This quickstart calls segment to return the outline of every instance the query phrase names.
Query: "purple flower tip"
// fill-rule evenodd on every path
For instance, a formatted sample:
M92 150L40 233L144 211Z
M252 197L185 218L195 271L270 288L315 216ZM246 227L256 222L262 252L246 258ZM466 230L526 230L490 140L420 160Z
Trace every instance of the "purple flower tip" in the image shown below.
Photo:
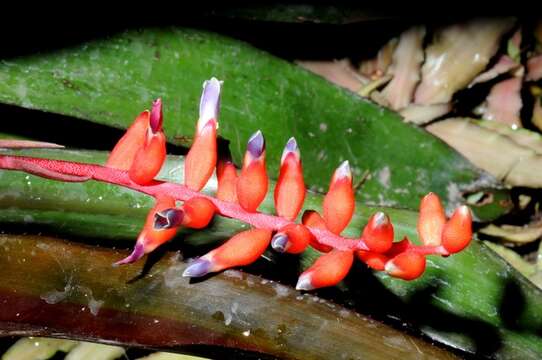
M375 223L377 226L381 226L389 223L390 222L388 217L384 212L378 211L380 212L375 213L374 218Z
M276 251L280 253L284 253L286 250L286 246L288 242L288 236L285 234L276 234L272 239L271 244L272 248Z
M138 260L145 255L144 248L143 244L137 242L131 254L127 257L113 264L113 266L117 266L132 263Z
M288 141L283 151L281 158L281 164L283 164L285 160L287 155L291 153L295 154L299 162L300 156L300 154L298 146L296 141L294 137L291 137Z
M346 160L336 169L335 174L336 179L348 178L352 177L351 169L348 160Z
M221 88L222 82L214 77L204 82L202 95L200 101L198 129L201 130L209 120L214 119L218 121L219 112L220 104L220 98Z
M305 273L300 276L296 285L296 290L304 290L306 291L314 289L314 286L312 285L311 278L311 273Z
M164 230L169 229L180 226L183 220L184 216L184 211L180 209L170 208L165 210L158 212L154 215L154 219L153 228L156 230Z
M265 149L265 140L260 130L259 130L251 136L248 142L247 147L247 151L251 154L253 158L258 158L261 156Z
M185 270L182 275L184 277L200 277L205 275L209 273L211 269L211 262L208 260L201 258L199 258L190 264Z
M158 98L153 102L150 117L150 126L153 133L155 133L161 130L162 128L163 119L162 106L162 102L160 98Z
M294 137L291 137L288 141L285 147L285 151L286 150L290 152L294 152L298 150L298 146L296 141Z

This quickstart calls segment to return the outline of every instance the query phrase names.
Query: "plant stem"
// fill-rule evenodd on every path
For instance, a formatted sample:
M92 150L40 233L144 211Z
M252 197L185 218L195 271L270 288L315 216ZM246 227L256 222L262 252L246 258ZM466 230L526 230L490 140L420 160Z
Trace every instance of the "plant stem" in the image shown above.
M277 216L256 212L248 212L236 203L225 202L199 192L192 191L182 184L154 180L148 185L139 185L131 181L126 171L120 170L99 165L75 162L19 156L0 155L0 169L22 171L54 180L73 182L93 180L109 183L137 191L157 198L163 195L171 196L179 201L186 201L195 197L204 197L213 202L217 209L217 213L222 216L239 220L255 227L277 231L293 222ZM369 250L362 238L356 239L345 238L326 230L308 227L311 232L321 244L327 245L339 250ZM426 255L431 254L447 255L441 247L420 247L410 244L409 249Z
M0 155L0 168L8 170L19 170L55 180L66 181L81 181L94 180L109 183L128 188L152 196L156 198L166 194L180 201L186 201L194 197L203 197L209 199L216 207L219 214L226 217L237 219L258 228L277 230L293 222L280 217L256 212L252 213L246 211L238 204L226 202L189 189L184 185L160 181L153 181L150 185L141 186L131 181L126 171L106 167L98 165L47 159ZM325 230L310 228L309 229L321 243L342 250L368 250L363 241L344 238Z

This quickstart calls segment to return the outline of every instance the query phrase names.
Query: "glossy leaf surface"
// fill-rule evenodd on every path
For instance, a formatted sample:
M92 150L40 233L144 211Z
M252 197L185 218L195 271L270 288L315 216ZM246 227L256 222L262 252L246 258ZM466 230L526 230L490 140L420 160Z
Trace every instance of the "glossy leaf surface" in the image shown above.
M369 203L417 209L418 199L430 190L440 195L448 209L454 208L462 201L461 192L488 188L491 192L498 184L494 178L480 171L446 145L420 129L403 123L398 115L337 87L302 69L238 41L210 33L186 29L161 29L126 33L113 37L50 53L3 60L0 64L0 102L76 117L120 128L127 128L139 112L148 107L153 99L161 96L164 106L164 128L170 142L185 145L191 143L202 81L212 76L224 81L219 135L229 140L233 157L237 165L241 163L245 143L253 131L261 129L267 139L269 174L278 175L280 152L285 141L292 136L296 138L302 153L307 186L322 192L327 188L329 175L340 162L349 159L357 182L365 175L365 182L358 190L358 198ZM501 206L497 215L508 210Z
M477 242L473 242L464 252L446 258L428 257L427 273L417 281L407 282L391 278L385 274L371 275L359 261L352 272L338 289L321 291L323 295L331 291L339 301L343 301L365 313L373 311L386 318L399 319L411 324L436 340L479 355L502 356L516 352L526 358L538 358L542 352L542 342L537 332L542 326L542 295L531 284L490 250ZM95 182L79 183L62 183L43 179L22 173L2 171L0 179L1 206L0 219L3 223L23 224L27 232L35 228L78 237L104 237L116 240L127 239L126 248L133 243L142 225L148 207L152 205L150 199L138 193ZM406 235L416 241L417 212L387 208L373 208L357 203L355 215L345 234L354 237L358 236L370 215L379 210L386 211L394 225L396 241ZM224 240L243 229L243 225L231 219L217 218L206 231L190 232L182 231L171 244L191 246ZM10 153L102 163L106 157L104 153L54 150L25 150ZM170 157L160 177L182 180L182 157ZM309 209L321 209L322 196L309 193L304 206ZM318 254L314 250L303 253L302 266L308 266ZM273 208L272 185L269 195L260 208L270 213ZM216 182L213 178L205 192L215 192ZM303 269L291 268L294 277ZM205 251L196 249L196 255L203 255ZM111 214L116 214L115 221L111 221ZM278 265L269 263L271 269Z

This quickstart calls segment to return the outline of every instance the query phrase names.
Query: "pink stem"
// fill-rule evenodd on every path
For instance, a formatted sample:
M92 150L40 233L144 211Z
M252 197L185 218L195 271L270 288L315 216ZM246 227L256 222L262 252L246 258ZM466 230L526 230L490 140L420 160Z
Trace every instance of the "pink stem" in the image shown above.
M223 201L191 190L184 185L160 181L153 181L150 185L140 186L129 179L128 172L98 165L47 159L17 156L0 155L0 168L8 170L17 170L24 171L51 179L63 181L72 178L82 181L91 179L121 186L155 197L166 194L180 201L186 201L194 197L203 197L209 199L216 207L219 214L226 217L234 218L258 228L277 230L293 222L280 217L256 212L252 213L246 211L237 204ZM339 250L368 250L364 241L344 238L325 230L308 228L320 242Z
M143 186L131 181L127 171L120 170L99 165L65 161L18 156L0 155L0 169L23 171L51 179L63 181L79 181L94 180L109 183L131 189L157 198L161 195L166 194L180 201L186 201L194 197L203 197L209 199L216 207L219 214L225 217L236 219L258 228L268 229L276 231L293 222L280 217L256 212L247 212L238 204L222 201L210 196L193 191L183 185L167 182L154 180L151 184ZM363 239L350 239L335 234L330 231L308 227L320 243L341 250L369 250ZM425 255L434 254L449 255L440 247L417 246L410 244L409 249Z

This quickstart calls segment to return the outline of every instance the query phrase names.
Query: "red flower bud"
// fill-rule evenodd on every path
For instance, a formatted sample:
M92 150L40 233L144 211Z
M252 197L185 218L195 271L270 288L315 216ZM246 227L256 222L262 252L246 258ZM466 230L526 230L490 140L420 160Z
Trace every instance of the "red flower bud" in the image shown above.
M260 257L266 249L271 239L272 231L265 229L253 229L239 233L220 246L195 261L185 269L183 276L188 277L198 277L203 276L211 272L217 272L228 268L247 265L252 263Z
M163 120L162 101L159 97L158 100L157 98L153 103L153 104L150 115L149 124L150 128L153 133L158 133L156 132L162 131Z
M442 234L442 246L450 253L456 253L464 249L470 242L472 238L472 216L468 206L460 206L454 213L444 227Z
M407 251L412 245L411 241L405 236L401 241L393 243L391 248L385 254L387 257L392 258L399 254Z
M265 162L265 141L262 134L259 130L249 139L240 176L237 181L237 195L239 203L246 211L255 212L267 194L268 186L268 180Z
M160 98L153 102L152 112L146 111L140 114L133 124L115 146L108 159L106 166L123 170L128 170L130 179L134 182L140 185L145 185L151 182L158 173L166 157L166 140L162 130L162 104Z
M144 145L137 152L129 170L129 176L132 181L140 185L145 185L150 183L158 174L166 158L166 139L164 133L161 131L154 133L149 129L147 134L147 138Z
M201 190L206 184L213 172L216 165L217 156L216 132L218 125L218 119L220 103L221 83L215 78L204 82L204 87L200 103L200 114L196 129L196 134L192 145L185 159L185 185L192 190L197 191Z
M362 238L369 249L374 252L383 253L389 250L392 245L394 237L394 231L393 226L388 216L382 212L376 212L369 220L363 231Z
M311 267L301 274L297 283L296 288L298 290L308 290L335 285L344 279L348 273L353 263L353 251L342 251L334 249L330 252L319 257Z
M404 280L413 280L417 278L422 275L425 269L426 264L426 260L424 256L420 254L411 251L407 251L399 254L387 262L385 266L385 271L389 274L394 277L400 278Z
M314 237L306 226L298 224L289 224L277 232L272 238L271 245L274 250L278 252L284 252L293 254L297 254L302 252L306 249L310 242Z
M365 263L371 268L378 271L383 271L385 268L385 266L389 259L386 255L379 253L374 252L370 251L360 250L355 252L359 259Z
M144 145L149 125L150 111L144 111L137 117L132 125L128 129L121 139L117 143L111 152L105 166L127 171L129 170L138 151Z
M278 215L289 220L295 219L302 207L304 200L306 191L303 176L299 150L295 140L292 136L289 140L282 154L280 172L275 189L274 194L275 207Z
M420 206L420 212L417 227L418 233L423 244L427 246L437 246L441 244L442 231L446 222L445 213L438 196L434 193L430 193L422 199Z
M157 215L164 211L175 207L175 199L168 196L163 196L157 199L157 202L153 209L152 208L148 215L144 227L138 238L133 251L128 257L114 264L117 265L132 263L136 261L146 254L150 253L160 245L168 241L174 237L179 227L180 223L172 224L172 226L164 226L160 223L157 224L156 220L164 217L161 215Z
M236 191L237 181L237 171L234 165L231 161L219 161L217 165L217 190L216 197L220 200L237 203L237 195Z
M202 189L207 183L213 172L216 165L217 155L216 134L217 122L214 120L210 120L196 136L192 145L185 159L185 164L184 181L186 186L191 190L198 191Z
M188 200L183 204L182 208L184 215L182 224L187 227L190 228L200 229L205 227L209 224L213 217L216 211L216 208L213 203L209 200L205 198L201 197L195 197Z
M318 212L312 210L308 210L304 212L302 218L302 222L305 226L317 229L325 230L326 228L325 222ZM310 240L310 245L317 250L323 252L330 252L333 248L327 245L319 243L316 238L312 237Z
M352 175L348 161L344 161L336 170L331 180L329 190L324 199L323 206L323 217L328 230L336 234L340 234L348 224L350 221L355 207L354 194L352 187Z

